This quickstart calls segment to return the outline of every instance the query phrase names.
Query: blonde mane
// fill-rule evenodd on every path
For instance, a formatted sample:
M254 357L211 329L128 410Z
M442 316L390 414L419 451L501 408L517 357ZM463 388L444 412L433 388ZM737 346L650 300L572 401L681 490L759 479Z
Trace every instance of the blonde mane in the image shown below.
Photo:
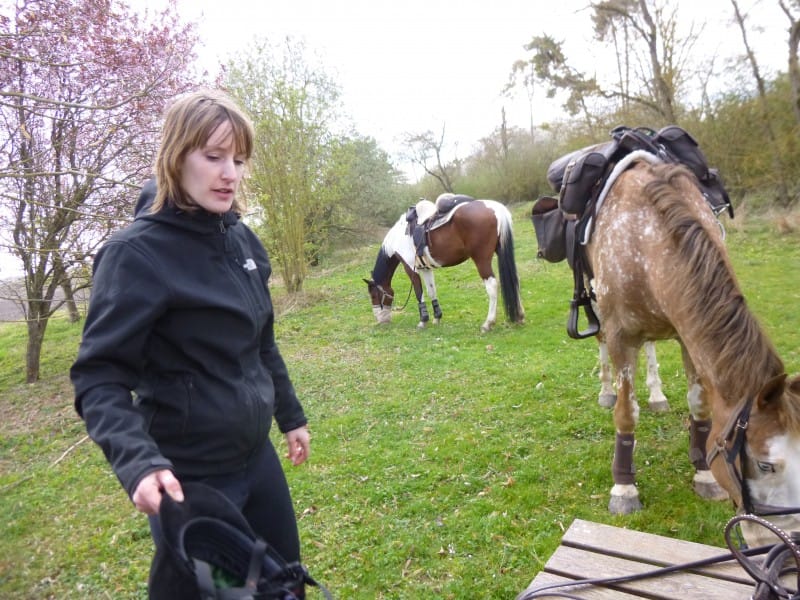
M680 301L686 314L695 315L702 346L709 357L713 357L713 375L723 396L729 401L754 397L767 379L784 372L784 366L775 349L756 318L749 310L733 271L724 246L713 238L693 213L686 200L689 194L699 194L690 172L683 167L674 165L659 165L652 168L654 179L645 186L645 193L663 219L663 223L672 240L685 269L675 270L676 287L682 290Z

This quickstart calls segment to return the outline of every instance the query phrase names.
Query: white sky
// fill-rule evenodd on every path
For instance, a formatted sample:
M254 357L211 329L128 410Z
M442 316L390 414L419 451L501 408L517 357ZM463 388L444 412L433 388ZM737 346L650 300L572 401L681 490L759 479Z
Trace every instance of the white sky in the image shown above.
M591 71L593 54L588 0L227 0L176 0L182 18L198 22L201 41L200 58L208 65L227 61L257 36L277 43L287 36L305 40L308 49L320 55L323 67L342 88L344 109L354 120L360 133L374 137L390 154L398 151L404 133L439 132L445 127L445 139L456 146L460 157L468 156L478 139L489 135L501 122L501 109L505 108L508 124L528 128L532 109L523 89L513 98L501 96L515 60L529 57L523 46L537 35L547 34L564 43L569 61ZM707 21L708 41L697 51L724 56L743 53L740 34L731 24L732 7L729 0L678 0L680 19L687 25ZM757 5L752 21L766 28L765 33L750 33L760 59L774 69L786 69L788 21L774 0L738 0L743 11ZM560 102L544 98L544 90L538 90L533 101L533 123L546 122L560 113ZM134 6L163 7L167 0L127 0Z
M505 108L509 125L527 128L531 120L531 106L522 89L513 100L501 95L515 60L529 57L523 46L535 36L546 33L563 42L568 60L583 70L591 70L598 46L592 41L586 0L176 0L182 19L199 23L200 59L212 69L245 49L256 37L278 42L287 36L304 40L309 51L318 56L324 70L341 86L343 107L361 134L374 137L385 150L396 157L404 134L431 131L438 135L444 126L448 148L462 158L470 154L478 140L489 135L501 122L501 108ZM735 56L743 54L739 31L731 25L732 8L729 0L678 0L680 20L686 25L708 21L703 46L697 50L705 55ZM751 26L758 23L764 31L749 33L760 63L772 71L786 69L788 19L779 10L776 0L739 0L742 10L752 10ZM560 115L560 102L544 98L544 91L538 89L533 100L533 122L539 125ZM124 0L138 9L162 10L167 0ZM0 278L13 275L17 264L0 251Z

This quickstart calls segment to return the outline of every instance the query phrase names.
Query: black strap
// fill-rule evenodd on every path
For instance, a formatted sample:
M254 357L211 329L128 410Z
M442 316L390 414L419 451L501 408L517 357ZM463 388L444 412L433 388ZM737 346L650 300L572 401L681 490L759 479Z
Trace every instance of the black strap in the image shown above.
M217 591L214 583L210 565L203 561L193 558L195 576L200 594L200 600L217 600Z
M251 553L250 561L245 582L245 588L254 592L256 591L263 563L264 557L266 553L267 545L265 541L261 539L257 539L254 543L253 549Z
M591 272L586 265L585 248L580 244L580 240L578 221L568 221L566 227L566 240L568 260L573 272L574 280L574 289L573 298L570 302L570 308L567 323L567 334L574 339L584 339L598 334L600 330L600 322L592 306L592 302L595 298L592 290L587 290L585 283L585 276ZM587 322L587 328L580 331L578 323L581 309L583 309Z

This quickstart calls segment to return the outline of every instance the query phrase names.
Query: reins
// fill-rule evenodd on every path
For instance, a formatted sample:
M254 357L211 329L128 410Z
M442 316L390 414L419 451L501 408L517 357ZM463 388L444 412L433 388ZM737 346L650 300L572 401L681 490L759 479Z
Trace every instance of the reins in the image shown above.
M413 286L410 282L409 287L409 291L406 300L402 306L403 307L399 307L393 308L393 310L400 311L404 310L406 307L411 295L411 293L413 289Z

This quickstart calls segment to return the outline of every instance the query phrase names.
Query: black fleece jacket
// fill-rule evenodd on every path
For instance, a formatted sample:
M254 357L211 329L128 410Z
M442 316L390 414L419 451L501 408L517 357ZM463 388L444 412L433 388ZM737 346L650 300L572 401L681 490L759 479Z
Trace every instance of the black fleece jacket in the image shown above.
M274 338L274 315L267 283L271 270L267 253L258 239L232 212L222 215L184 213L168 207L155 214L139 213L133 223L113 236L97 253L91 300L78 357L71 370L76 409L85 421L89 435L101 448L129 496L147 473L169 467L179 476L197 477L235 472L245 466L249 456L266 441L273 416L284 433L307 423ZM155 187L145 188L138 207L145 208Z

